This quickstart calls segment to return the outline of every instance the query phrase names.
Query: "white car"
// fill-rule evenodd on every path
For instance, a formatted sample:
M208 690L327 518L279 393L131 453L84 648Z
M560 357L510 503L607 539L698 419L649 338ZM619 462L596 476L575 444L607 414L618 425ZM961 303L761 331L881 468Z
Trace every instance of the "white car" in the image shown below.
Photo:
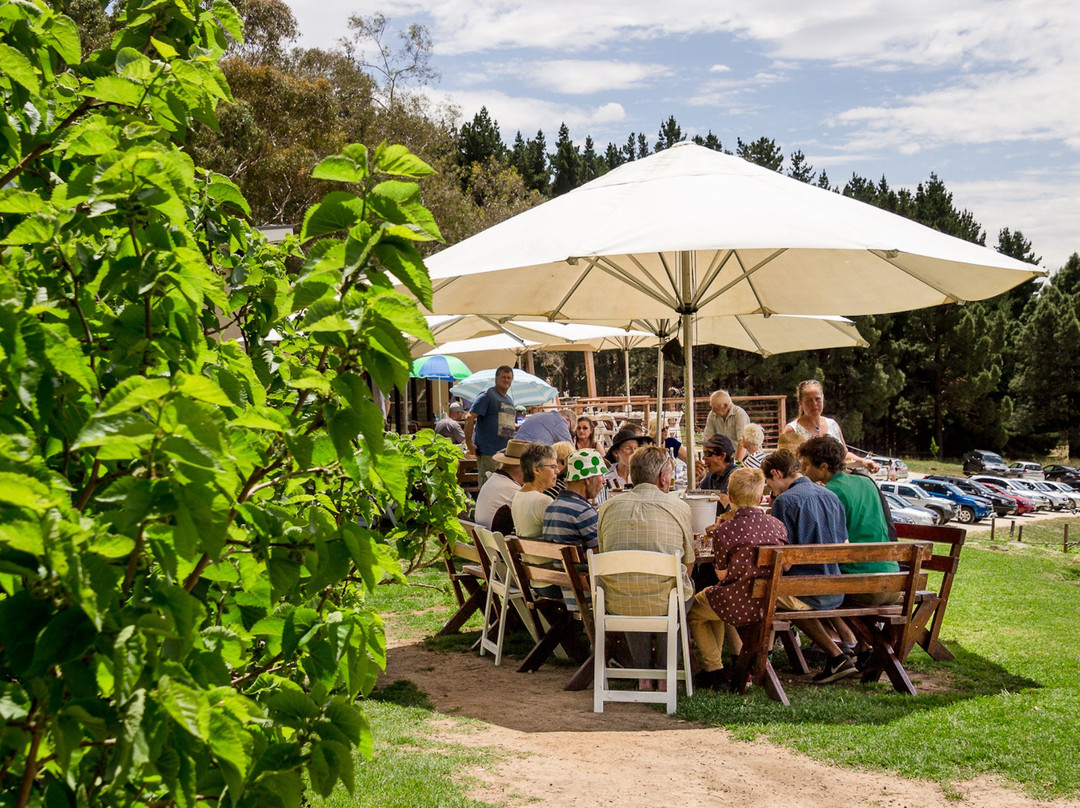
M890 510L894 517L899 515L909 518L915 525L933 526L938 523L938 513L927 508L911 506L900 496L883 491L882 493L889 506Z
M1080 491L1071 490L1060 483L1056 483L1050 480L1044 480L1033 484L1045 494L1060 494L1068 500L1067 508L1071 511L1075 511L1080 503Z
M1016 477L1020 477L1025 479L1043 481L1045 477L1043 468L1040 464L1028 461L1018 461L1010 464L1008 468L1011 476Z

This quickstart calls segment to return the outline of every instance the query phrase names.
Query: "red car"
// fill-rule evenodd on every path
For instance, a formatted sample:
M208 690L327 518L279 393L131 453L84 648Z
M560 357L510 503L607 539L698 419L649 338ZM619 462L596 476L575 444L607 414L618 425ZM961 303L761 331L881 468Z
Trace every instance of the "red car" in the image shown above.
M1022 496L1017 495L999 486L983 481L982 484L993 491L1016 501L1017 505L1017 515L1023 515L1029 513L1034 513L1036 509L1034 503L1030 500Z

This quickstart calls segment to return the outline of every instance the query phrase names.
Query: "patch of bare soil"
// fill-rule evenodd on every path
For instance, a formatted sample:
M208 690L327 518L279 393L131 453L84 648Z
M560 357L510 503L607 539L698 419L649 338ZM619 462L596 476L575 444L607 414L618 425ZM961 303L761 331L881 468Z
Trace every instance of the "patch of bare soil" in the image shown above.
M948 797L936 783L831 766L763 741L736 742L726 730L699 726L638 704L607 704L602 715L592 712L592 690L569 692L562 690L573 669L548 665L535 674L517 674L513 658L496 668L490 656L429 650L418 642L391 648L383 681L410 680L428 694L440 714L477 719L464 727L457 722L437 723L436 739L459 745L503 751L492 770L478 767L465 773L480 783L469 796L500 806L655 807L697 805L736 805L746 808L835 808L839 806L874 806L880 808L955 808L957 804L993 808L1078 808L1078 801L1035 801L989 777L957 785Z

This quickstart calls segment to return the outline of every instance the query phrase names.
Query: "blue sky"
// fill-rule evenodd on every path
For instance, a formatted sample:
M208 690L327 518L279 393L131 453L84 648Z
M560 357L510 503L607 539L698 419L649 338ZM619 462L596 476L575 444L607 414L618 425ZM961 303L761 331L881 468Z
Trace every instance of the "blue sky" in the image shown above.
M442 77L423 91L434 106L452 109L461 123L485 105L509 142L518 129L527 137L542 128L550 150L563 121L578 144L591 134L599 149L611 141L622 144L630 132L645 132L653 142L661 122L673 114L688 135L713 131L728 149L764 135L776 139L787 155L798 149L836 185L856 173L876 180L884 175L893 187L912 187L934 172L986 229L991 247L1001 226L1022 230L1047 268L1055 270L1080 246L1080 47L1080 4L1072 0L850 0L843 2L652 0L589 2L566 0L395 0L287 0L299 22L303 47L329 47L346 32L347 15L383 11L395 26L426 24L434 42L433 64Z

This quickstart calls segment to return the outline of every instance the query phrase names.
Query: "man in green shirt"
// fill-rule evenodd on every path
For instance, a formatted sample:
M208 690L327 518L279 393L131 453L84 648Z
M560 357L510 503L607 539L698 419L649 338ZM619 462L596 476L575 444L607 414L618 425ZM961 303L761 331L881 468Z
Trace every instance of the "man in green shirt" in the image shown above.
M877 487L871 479L860 474L849 474L844 471L845 453L843 445L834 438L828 436L813 437L799 447L800 462L803 474L816 483L822 483L840 499L844 507L849 543L885 542L890 540L888 524ZM897 561L840 564L842 573L853 573L899 572Z

